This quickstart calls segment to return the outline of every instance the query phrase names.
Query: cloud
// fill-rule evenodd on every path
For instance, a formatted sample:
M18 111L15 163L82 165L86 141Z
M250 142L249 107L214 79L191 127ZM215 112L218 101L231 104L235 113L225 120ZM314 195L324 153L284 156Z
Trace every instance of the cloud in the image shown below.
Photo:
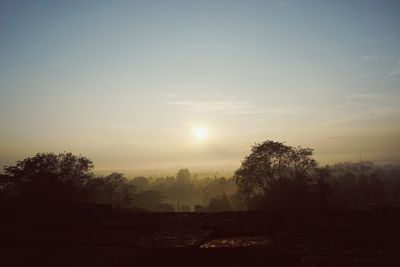
M360 79L363 79L371 77L378 75L378 73L377 72L373 72L371 73L367 73L359 76Z
M370 46L378 46L383 44L392 42L394 38L388 37L384 38L374 39L373 40L365 41L354 42L350 43L346 43L338 44L338 47L341 48L361 47Z
M366 61L371 61L377 59L377 56L375 55L365 55L361 57L361 60Z
M186 84L181 84L170 86L169 89L177 90L186 89L191 89L200 87L200 84L194 83L190 83Z
M178 106L182 107L189 108L196 112L211 112L230 115L251 114L297 114L301 113L302 114L311 112L315 110L314 108L310 107L281 107L261 108L244 101L221 100L205 101L200 101L185 100L181 101L171 101L166 103L169 105Z
M356 122L365 122L373 120L380 120L394 115L398 116L400 112L400 107L388 104L376 105L377 104L367 106L363 105L355 107L352 105L347 104L341 106L328 108L324 110L320 110L320 114L322 114L324 119L320 123L321 126L340 126L343 128L344 125L352 125Z
M365 93L367 94L353 94L348 96L348 98L353 99L374 99L381 98L384 96L380 94Z
M178 96L178 94L165 92L166 93L159 93L159 96L167 98L174 98Z
M198 101L185 100L181 101L173 101L166 103L169 105L179 106L188 108L192 109L197 112L215 112L227 114L251 114L262 113L262 110L252 107L246 102L242 101L225 101L227 100L219 101Z
M396 77L400 75L400 70L395 70L391 72L385 77L385 80L388 79Z
M389 79L394 78L400 75L400 60L398 60L393 68L393 69L390 73L385 76L384 80L385 80Z
M344 138L346 136L341 135L337 135L335 136L330 136L326 137L326 139L331 140L339 140Z

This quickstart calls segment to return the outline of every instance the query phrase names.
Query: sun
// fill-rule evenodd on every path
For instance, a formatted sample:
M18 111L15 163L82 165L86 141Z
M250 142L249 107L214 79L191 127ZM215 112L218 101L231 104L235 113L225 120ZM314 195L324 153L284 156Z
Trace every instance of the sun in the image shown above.
M201 127L193 127L192 130L194 137L198 140L204 140L208 138L208 132L207 128Z

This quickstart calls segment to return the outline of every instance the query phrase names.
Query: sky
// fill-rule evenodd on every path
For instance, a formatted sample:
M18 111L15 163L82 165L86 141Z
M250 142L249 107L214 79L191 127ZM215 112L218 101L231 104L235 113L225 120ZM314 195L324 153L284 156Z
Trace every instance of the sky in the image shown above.
M383 0L315 1L164 1L8 1L0 0L0 167L40 152L71 152L84 155L93 160L97 169L121 169L199 166L206 168L236 168L254 144L267 140L282 141L289 145L314 148L316 158L321 164L345 161L372 160L388 163L400 163L400 2ZM208 132L206 138L197 138L193 128Z

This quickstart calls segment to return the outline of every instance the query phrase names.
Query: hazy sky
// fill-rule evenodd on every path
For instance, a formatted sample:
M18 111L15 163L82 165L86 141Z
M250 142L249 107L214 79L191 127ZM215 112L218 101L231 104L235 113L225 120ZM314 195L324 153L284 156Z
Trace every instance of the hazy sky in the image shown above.
M323 163L359 159L360 153L364 159L400 162L400 1L371 1L174 1L2 1L0 9L0 167L37 152L57 152L68 151L89 156L99 169L197 165L219 168L230 166L236 167L255 142L271 139L314 148L317 160ZM192 132L193 127L208 128L208 139L197 141Z

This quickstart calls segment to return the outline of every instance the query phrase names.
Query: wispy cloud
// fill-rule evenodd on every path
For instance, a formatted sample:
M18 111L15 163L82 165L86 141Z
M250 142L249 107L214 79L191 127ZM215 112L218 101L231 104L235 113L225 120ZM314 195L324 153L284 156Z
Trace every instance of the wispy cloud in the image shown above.
M376 55L365 55L361 57L361 60L366 61L372 61L378 58L377 57Z
M197 112L215 112L227 114L251 114L262 113L262 110L252 107L246 102L242 101L231 101L227 100L213 101L201 101L184 100L180 101L171 101L166 103L169 105L179 106L182 107L189 108Z
M164 93L159 93L159 96L167 98L174 98L178 96L178 94L174 93L170 93L166 92Z
M187 89L191 89L200 87L200 85L196 83L188 83L186 84L180 84L174 85L169 87L169 89L176 90Z
M389 79L394 78L400 75L400 60L398 60L393 68L393 70L384 77L384 81L385 80Z
M344 48L358 47L369 46L381 45L387 43L392 42L393 40L393 38L389 37L384 37L386 38L372 39L374 40L365 41L353 42L349 43L345 43L339 44L339 47Z
M274 114L295 114L312 112L314 109L311 107L272 107L268 108L258 107L249 103L245 101L220 100L206 101L200 101L184 100L182 101L171 101L166 104L171 105L183 107L191 109L196 112L213 112L223 114L233 115L246 114L267 114L265 113Z
M400 70L395 70L391 72L385 77L385 81L387 79L390 79L396 77L400 75Z
M340 106L340 108L333 107L324 109L319 112L322 114L324 119L320 121L320 125L324 127L338 126L342 127L345 125L350 126L357 122L364 122L379 119L386 118L390 116L396 115L396 116L400 114L400 107L388 104L372 105L361 105L356 107L347 104Z
M382 94L366 93L364 94L352 94L348 96L348 98L353 99L373 99L382 98L383 96Z
M379 74L378 72L370 72L372 73L368 73L360 75L359 78L362 79L369 78L375 76Z

